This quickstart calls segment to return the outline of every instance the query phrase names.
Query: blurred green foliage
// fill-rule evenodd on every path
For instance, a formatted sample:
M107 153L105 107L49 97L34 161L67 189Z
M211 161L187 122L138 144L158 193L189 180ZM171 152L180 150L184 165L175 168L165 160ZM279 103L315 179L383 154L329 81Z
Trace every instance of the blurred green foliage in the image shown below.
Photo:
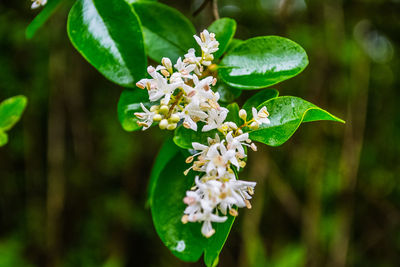
M219 0L220 17L231 17L238 21L236 38L245 39L262 35L280 35L291 39L303 46L309 56L309 65L301 75L275 86L282 95L299 96L347 120L343 127L328 123L320 123L309 127L306 123L285 146L265 149L250 157L248 171L242 175L258 182L252 210L242 212L234 226L220 257L220 266L397 266L400 261L400 167L398 158L400 154L400 117L398 113L400 59L398 55L400 44L400 2L393 0L311 1L295 0ZM152 163L164 137L159 131L128 133L123 130L118 121L116 106L122 89L103 78L76 52L68 40L65 28L68 5L61 6L45 26L30 40L25 40L25 29L38 11L30 11L28 1L2 1L0 7L0 100L19 94L26 95L30 103L21 121L9 133L9 144L0 149L0 266L202 266L179 262L160 242L152 224L149 210L145 208L147 185ZM198 31L208 26L214 20L210 4L196 16L191 16L203 1L161 1L178 9L193 21ZM241 103L256 92L242 92Z

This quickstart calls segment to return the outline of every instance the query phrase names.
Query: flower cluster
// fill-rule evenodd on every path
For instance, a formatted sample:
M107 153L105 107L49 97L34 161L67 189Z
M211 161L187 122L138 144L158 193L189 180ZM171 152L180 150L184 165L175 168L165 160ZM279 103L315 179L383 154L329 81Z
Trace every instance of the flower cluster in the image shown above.
M250 199L254 192L255 182L236 180L236 173L246 165L247 146L256 152L257 148L250 140L246 129L256 130L262 124L270 123L268 118L269 114L265 106L258 111L253 106L251 119L247 120L247 112L242 108L237 116L243 121L243 125L238 125L234 122L226 120L229 111L217 103L220 97L218 92L214 92L211 88L216 84L216 78L209 74L213 74L212 69L213 53L217 51L219 44L214 34L204 30L199 36L194 36L201 49L202 55L197 57L193 48L189 49L183 60L179 58L174 66L169 58L162 58L162 65L155 67L149 66L147 70L151 78L142 79L136 85L142 89L147 89L150 101L154 104L147 108L141 102L142 112L134 113L138 119L137 123L145 130L155 123L162 129L173 130L180 124L189 129L197 131L199 122L203 122L202 133L215 129L219 131L213 138L209 137L207 144L192 142L193 151L192 155L186 159L186 163L193 163L191 167L185 171L185 175L191 170L201 173L195 177L195 185L191 190L186 192L186 196L183 200L187 207L182 218L182 223L195 222L204 222L201 231L204 236L209 237L215 233L211 222L223 222L227 220L227 212L234 217L238 215L237 208L246 207L251 209Z
M32 0L32 2L31 9L35 9L41 6L42 6L46 5L47 1L48 0Z

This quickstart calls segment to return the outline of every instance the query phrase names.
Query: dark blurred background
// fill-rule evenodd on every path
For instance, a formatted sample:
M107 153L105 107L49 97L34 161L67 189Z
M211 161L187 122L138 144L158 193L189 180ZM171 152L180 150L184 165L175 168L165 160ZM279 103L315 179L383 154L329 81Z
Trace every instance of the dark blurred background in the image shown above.
M261 35L278 35L288 37L303 46L309 55L310 64L302 74L275 87L283 95L299 96L348 121L345 125L326 122L303 124L290 141L280 147L272 148L259 145L259 152L249 154L249 167L241 178L258 181L252 209L241 211L220 257L220 266L268 266L281 267L304 266L400 266L400 118L399 113L400 81L400 0L367 0L309 0L219 0L220 17L233 17L238 23L236 38L244 39ZM203 262L188 264L176 259L160 241L153 226L149 210L145 207L147 184L152 163L166 134L155 128L147 132L126 133L119 125L116 109L121 88L106 80L75 51L67 38L65 27L67 13L72 1L65 3L32 40L25 40L24 29L39 11L30 9L30 1L14 1L0 0L0 100L19 94L27 95L29 103L22 120L10 133L10 143L0 149L0 266L202 266ZM163 1L178 9L193 21L199 32L214 20L210 4L194 18L192 13L202 4L202 0ZM255 92L244 92L238 101L241 103Z

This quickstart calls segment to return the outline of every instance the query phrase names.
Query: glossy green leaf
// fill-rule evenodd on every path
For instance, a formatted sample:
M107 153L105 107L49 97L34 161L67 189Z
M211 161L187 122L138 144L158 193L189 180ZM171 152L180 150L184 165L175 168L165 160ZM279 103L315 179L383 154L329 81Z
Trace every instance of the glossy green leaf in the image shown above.
M27 103L27 97L19 95L21 96L15 96L7 99L0 103L0 146L5 145L8 141L8 136L5 132L9 130L19 121L22 114L26 107Z
M149 102L147 90L135 89L127 89L122 92L118 104L118 118L124 130L129 131L135 131L141 129L141 126L138 126L137 121L137 117L133 114L136 112L142 112L142 109L139 103L143 103L148 109L151 104Z
M128 3L131 4L135 2L146 1L151 1L155 2L158 0L124 0Z
M127 87L135 87L135 82L144 77L147 63L144 48L144 44L142 31L139 19L131 6L123 0L77 0L69 14L67 28L69 37L72 43L85 59L101 72L105 77L118 84Z
M208 27L208 31L211 32L215 33L216 39L219 43L219 49L213 54L214 56L214 60L215 60L221 57L223 53L227 50L228 46L234 35L236 31L236 21L232 19L228 18L222 18L215 21Z
M35 34L46 22L54 13L57 9L63 0L48 0L48 2L45 6L40 12L32 21L28 26L25 31L25 35L27 39L31 39Z
M8 135L4 132L0 130L0 147L5 145L6 143L7 145L8 139Z
M219 132L217 130L213 130L205 132L200 131L203 127L204 123L198 123L198 130L196 131L191 130L184 127L182 125L175 129L174 136L173 140L176 145L184 149L192 149L192 142L196 142L204 144L208 144L207 139L209 137L215 137L215 134Z
M273 98L278 97L279 93L277 90L273 89L267 89L259 92L254 95L247 100L244 104L242 108L246 111L248 115L248 119L252 119L252 107L256 108L261 104L266 101Z
M182 260L192 262L198 260L204 252L204 258L207 266L212 266L217 259L229 233L235 217L229 216L225 223L212 223L216 232L213 236L207 239L201 235L201 223L192 223L182 224L181 219L186 205L182 201L187 192L193 186L195 173L191 172L186 176L182 173L189 167L185 162L185 156L181 153L177 153L168 163L158 177L154 180L155 184L152 196L152 201L151 210L154 224L157 232L163 242L171 251L176 256Z
M227 52L228 52L237 46L243 43L244 41L239 39L233 38L229 43L227 48L226 51Z
M236 125L240 126L241 125L243 121L240 119L238 114L240 109L237 103L232 103L228 105L227 108L229 110L228 114L226 118L226 121L230 121L236 123Z
M7 131L11 129L19 120L27 104L27 98L24 96L16 96L11 98L7 99L0 103L0 130L5 131Z
M139 17L142 24L144 34L144 38L148 55L157 62L161 62L162 57L169 57L174 62L180 57L184 56L189 48L195 47L195 42L193 36L195 33L194 25L183 15L175 9L161 3L153 2L140 1L132 4Z
M218 82L214 88L213 86L213 90L219 93L220 97L219 102L226 103L230 103L232 102L240 96L242 92L242 90L235 88L232 87L228 85L223 82Z
M167 139L163 144L157 156L152 168L148 187L148 201L150 206L152 205L153 193L156 186L156 181L157 181L160 174L168 162L179 153L179 149L172 140L173 139Z
M284 96L271 99L259 105L258 109L265 105L270 114L269 118L270 120L270 124L262 124L258 130L249 132L250 139L272 146L278 146L286 142L295 132L302 122L308 122L324 120L340 122L344 123L344 121L311 103L297 97L288 96Z
M282 37L274 36L266 36L262 37L257 37L249 39L238 45L226 54L221 63L219 70L219 74L222 79L231 86L243 89L257 89L270 86L288 79L298 74L307 66L308 62L306 53L302 47L290 40Z

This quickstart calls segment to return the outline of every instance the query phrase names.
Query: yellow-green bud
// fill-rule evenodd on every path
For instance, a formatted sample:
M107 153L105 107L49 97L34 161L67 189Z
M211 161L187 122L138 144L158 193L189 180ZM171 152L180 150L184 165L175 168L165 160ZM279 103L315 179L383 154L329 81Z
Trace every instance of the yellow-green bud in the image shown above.
M177 124L175 123L170 123L172 124L168 124L167 129L168 130L174 130L177 126Z
M168 70L168 72L172 73L173 72L172 67L172 63L170 59L165 57L162 58L162 63L164 67Z
M152 120L157 122L162 120L162 116L159 114L155 114L153 118L154 119Z
M242 108L239 112L239 117L244 121L246 121L247 116L247 112L243 109Z
M170 118L170 122L175 123L179 122L180 120L180 119L179 115L175 114L172 114Z
M159 124L159 128L162 129L166 129L168 125L168 121L166 119L162 119L160 123Z
M205 60L210 61L212 61L214 58L215 57L211 54L207 54L205 57Z
M157 111L159 107L158 105L153 105L152 107L151 105L150 111L153 112Z
M252 122L249 127L251 128L249 129L256 130L259 128L259 124L256 122Z
M159 110L160 112L160 113L164 114L168 113L169 109L169 107L165 105L162 105Z

